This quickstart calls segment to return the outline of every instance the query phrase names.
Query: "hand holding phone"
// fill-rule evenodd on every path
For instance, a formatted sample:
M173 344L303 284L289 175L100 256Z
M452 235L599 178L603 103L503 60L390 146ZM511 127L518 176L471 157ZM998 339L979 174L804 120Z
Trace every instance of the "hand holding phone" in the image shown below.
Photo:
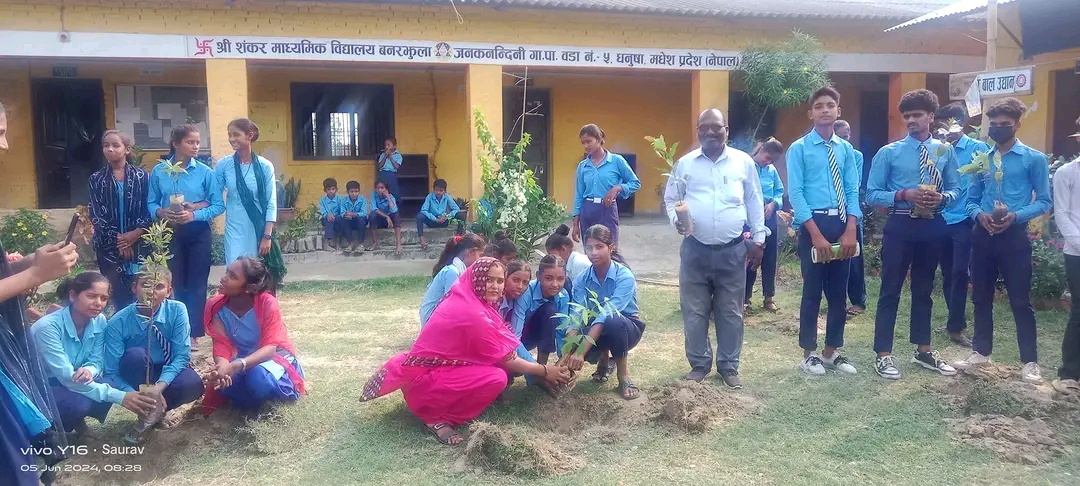
M66 246L71 243L76 229L80 219L79 213L74 213L67 232L65 240L63 246Z

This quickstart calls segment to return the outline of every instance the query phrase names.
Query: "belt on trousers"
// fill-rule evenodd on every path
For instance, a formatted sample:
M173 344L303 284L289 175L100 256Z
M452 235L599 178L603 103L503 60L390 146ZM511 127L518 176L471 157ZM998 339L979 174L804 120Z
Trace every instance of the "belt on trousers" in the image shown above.
M888 212L889 215L911 215L911 209L900 209L890 208ZM941 214L941 210L936 210L932 213L936 216Z
M603 203L603 198L586 198L583 200L590 202L601 204Z
M706 244L696 240L699 243L711 249L715 249L720 250L729 248L741 243L745 240L742 235L741 235L726 243L718 244Z
M811 210L812 214L820 215L833 216L839 216L839 209L834 208L832 209L827 209Z

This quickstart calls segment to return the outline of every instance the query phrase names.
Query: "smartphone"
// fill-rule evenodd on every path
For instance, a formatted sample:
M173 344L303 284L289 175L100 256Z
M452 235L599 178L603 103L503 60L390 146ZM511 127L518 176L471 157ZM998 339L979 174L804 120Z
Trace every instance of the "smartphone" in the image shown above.
M67 246L72 241L78 222L79 224L80 217L78 213L74 213L71 222L69 226L63 246Z

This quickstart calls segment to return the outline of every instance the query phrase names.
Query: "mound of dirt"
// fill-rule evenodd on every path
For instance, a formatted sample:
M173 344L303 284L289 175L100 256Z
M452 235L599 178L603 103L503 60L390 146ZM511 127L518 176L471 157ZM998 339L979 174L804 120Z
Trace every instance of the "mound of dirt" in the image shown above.
M684 381L661 387L652 393L650 408L659 412L658 419L684 430L694 432L702 432L710 429L716 425L756 410L757 404L749 397L723 392L715 386L688 381Z
M953 432L957 434L962 442L991 449L1003 460L1011 462L1032 465L1050 462L1054 457L1069 452L1063 441L1050 425L1042 419L1009 418L998 415L986 415L980 414L961 419L949 420Z
M527 434L516 429L504 428L489 423L477 421L469 427L469 437L462 455L455 465L454 470L461 472L472 468L490 468L509 474L537 477L559 475L578 470L585 466L584 460L562 449L558 443L572 443L569 439L550 434Z

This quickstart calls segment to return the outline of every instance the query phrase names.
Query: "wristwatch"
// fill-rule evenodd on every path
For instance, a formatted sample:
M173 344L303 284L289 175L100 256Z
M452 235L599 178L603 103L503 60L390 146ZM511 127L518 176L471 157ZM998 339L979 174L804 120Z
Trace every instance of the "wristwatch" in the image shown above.
M272 236L269 234L264 234L262 238L263 239L268 240L272 239Z

